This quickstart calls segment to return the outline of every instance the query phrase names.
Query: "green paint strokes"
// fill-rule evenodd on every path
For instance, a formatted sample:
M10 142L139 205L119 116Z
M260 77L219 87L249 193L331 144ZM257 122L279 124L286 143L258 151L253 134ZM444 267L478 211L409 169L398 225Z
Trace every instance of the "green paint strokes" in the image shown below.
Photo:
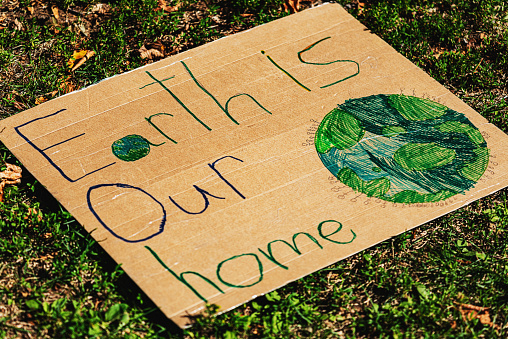
M447 199L457 194L457 192L453 191L443 190L436 193L432 193L424 194L418 192L406 190L396 194L392 197L387 197L383 200L386 200L397 203L413 204L414 203L427 203L436 202Z
M169 116L173 117L173 115L168 113L157 113L145 118L145 120L160 133L165 137L174 143L177 144L177 142L164 133L159 127L152 122L153 117L162 115Z
M165 81L169 80L174 78L176 76L171 76L171 77L160 80L160 82L158 81L153 82L145 85L139 88L140 89L144 89L144 88L152 85L155 84Z
M383 126L382 132L383 136L390 137L398 135L404 133L406 133L406 129L400 126L385 126L384 128Z
M326 88L334 85L344 81L353 77L360 73L360 67L357 61L349 60L336 60L328 62L311 62L303 60L302 54L310 50L320 43L330 38L331 37L326 37L310 45L298 53L298 57L299 61L305 64L316 65L329 65L335 63L352 63L356 65L356 69L355 73L340 79L336 81L326 85L319 87L322 88Z
M377 197L384 196L388 191L390 187L390 181L385 178L380 178L367 181L362 180L354 171L344 166L338 173L337 178L342 182L355 190L355 191L366 194L369 197Z
M316 134L315 141L316 148L319 153L326 153L333 147L340 149L345 149L350 147L359 142L364 135L364 131L359 121L352 115L339 109L334 109L325 117L320 125Z
M150 72L146 71L147 75L149 76L174 98L190 115L204 127L211 132L211 128L209 127L194 114L177 96L168 88L162 82L168 79L160 80L156 79ZM187 68L185 64L183 65Z
M407 171L414 170L418 171L434 169L451 163L456 158L456 152L452 149L444 148L439 146L434 143L417 144L413 143L408 143L397 150L394 155L394 160Z
M388 98L389 105L395 109L407 120L419 121L433 119L443 116L449 108L441 104L425 99L402 95L390 95Z
M489 161L489 153L490 153L489 149L485 147L481 147L474 150L477 156L476 160L474 162L466 164L460 171L461 175L470 180L477 182L481 177L487 168Z
M240 123L230 115L229 110L229 104L232 99L242 96L246 96L252 100L262 109L269 114L273 114L259 103L255 98L248 94L244 93L237 94L229 98L223 107L220 102L197 80L187 65L182 61L181 62L197 86L214 101L217 105L226 115L231 121L238 125Z
M149 154L150 150L150 145L155 146L159 146L163 144L152 144L142 136L133 134L134 135L129 135L115 141L112 145L112 151L115 156L121 160L126 161L135 161L140 159L144 157Z
M356 238L357 237L355 232L351 229L350 230L350 231L353 236L351 240L347 241L339 241L328 238L333 235L334 235L342 230L342 223L339 222L335 220L327 220L319 223L318 228L317 227L320 236L324 239L333 243L338 244L348 244L353 242ZM323 226L328 223L332 223L337 224L339 225L336 230L331 233L327 234L323 234Z
M479 130L472 126L467 124L462 123L458 121L447 121L440 125L434 127L442 132L452 132L463 133L467 135L474 144L479 145L484 143L485 141Z
M266 54L266 56L270 62L274 65L285 74L301 87L306 90L310 92L311 90L300 82L288 72L276 63L270 56ZM265 51L261 51L262 54L265 55Z
M348 100L326 115L318 128L314 141L318 155L328 170L342 182L358 192L391 202L408 204L440 201L465 192L472 188L485 172L489 162L489 150L485 141L479 130L462 114L430 100L400 95L389 95L379 94L361 98Z
M397 193L392 197L386 196L390 186L390 182L388 179L384 178L367 181L362 180L355 172L348 168L342 168L338 175L338 179L343 183L360 193L366 194L369 197L375 197L392 202L401 203L415 203L434 202L446 199L458 193L457 192L444 190L436 193L423 194L413 191L408 190Z

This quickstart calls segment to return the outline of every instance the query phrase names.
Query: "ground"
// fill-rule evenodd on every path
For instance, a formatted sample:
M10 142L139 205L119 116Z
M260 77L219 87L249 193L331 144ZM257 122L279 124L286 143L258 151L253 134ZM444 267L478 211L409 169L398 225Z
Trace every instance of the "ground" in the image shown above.
M219 316L196 318L193 328L181 332L175 329L99 246L24 168L21 183L11 182L5 185L3 201L0 205L0 336L8 338L138 337L235 338L344 337L367 338L390 337L504 337L508 332L508 210L506 189L360 253ZM0 117L5 118L58 96L84 87L103 79L220 38L319 4L319 1L277 1L247 0L167 1L157 0L76 1L72 0L30 1L1 0L0 8ZM508 132L508 6L501 0L381 1L338 1L356 18L502 130ZM0 145L1 171L8 170L6 163L21 165L4 146ZM211 304L209 314L218 310Z

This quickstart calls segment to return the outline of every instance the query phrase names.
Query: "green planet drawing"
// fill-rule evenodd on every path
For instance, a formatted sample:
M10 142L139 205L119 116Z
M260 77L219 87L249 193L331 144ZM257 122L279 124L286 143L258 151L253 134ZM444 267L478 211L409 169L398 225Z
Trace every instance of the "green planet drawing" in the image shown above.
M334 109L323 118L315 137L315 146L321 161L337 179L354 190L386 201L409 204L441 201L457 194L463 194L474 186L486 170L489 160L489 150L485 141L479 130L462 114L434 101L405 95L384 95L380 94L361 98L348 100Z
M115 156L120 159L124 161L135 161L140 159L144 157L149 154L150 150L150 145L155 146L161 145L152 144L146 139L142 136L134 134L128 135L117 140L112 144L112 151Z

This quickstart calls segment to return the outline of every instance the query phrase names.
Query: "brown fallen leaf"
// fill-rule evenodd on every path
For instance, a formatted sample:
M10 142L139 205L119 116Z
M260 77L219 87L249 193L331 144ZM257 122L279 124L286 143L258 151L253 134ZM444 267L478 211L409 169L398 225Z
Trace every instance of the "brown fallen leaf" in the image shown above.
M28 6L27 9L30 13L31 14L33 15L34 11L34 7L30 6Z
M23 25L19 22L17 18L15 20L14 18L15 30L24 31L24 29Z
M160 51L154 48L148 49L147 49L144 44L138 51L140 54L142 59L146 59L150 60L158 58L163 58L164 56L164 54Z
M284 7L286 12L289 10L290 13L295 13L299 11L300 7L300 0L285 0Z
M44 261L49 259L53 259L55 254L57 253L52 253L54 254L50 254L42 256L34 260L40 260ZM47 234L44 234L44 238L48 239L52 236L48 236L46 235L49 234L51 235L51 233L47 233Z
M96 54L95 53L94 51L87 51L86 55L78 60L78 62L72 67L71 72L75 71L78 68L82 65L89 59Z
M0 180L11 181L15 183L19 183L22 176L21 177L22 170L19 166L7 163L5 163L6 168L4 171L0 172Z
M37 220L40 221L42 220L42 216L40 212L34 208L29 208L28 211L27 215L23 218L26 220L30 218L32 216L37 216Z
M16 102L13 102L14 107L19 110L24 110L25 108L23 104L19 102L15 101Z
M71 78L70 76L65 79L60 79L60 83L59 88L62 92L64 94L70 93L76 89L74 84L72 83ZM56 95L57 92L58 94L58 91L54 91L50 93L52 94L52 96Z
M51 8L53 14L57 21L58 20L60 19L59 15L59 11L57 6L56 5L52 5Z
M35 103L35 105L38 105L42 103L47 101L48 99L47 100L44 96L40 96L42 97L36 98Z
M468 304L457 303L459 306L459 311L461 314L462 318L465 322L470 321L474 319L479 319L480 323L484 325L488 325L496 329L500 329L500 326L492 322L490 316L489 309L488 307L484 307Z
M364 2L358 2L357 9L358 7L358 15L361 15L362 14L364 10L365 4Z
M157 0L158 4L158 7L154 9L157 11L161 9L166 12L169 13L176 11L181 7L181 3L179 2L174 6L168 6L166 2L166 0Z
M7 184L3 181L1 181L0 184L0 203L3 202L4 198L4 186Z
M6 168L4 171L0 172L0 202L3 202L4 194L4 190L5 185L10 185L19 184L21 181L22 174L21 176L22 169L18 166L12 164L6 163L5 164Z
M7 97L10 102L12 102L13 106L17 109L19 110L23 110L27 108L25 101L21 96L19 93L14 90L10 92L12 93L7 94Z
M73 67L75 62L80 59L84 57L85 57L88 52L88 50L81 50L79 51L74 51L73 54L67 63L68 67L71 68Z
M109 12L111 8L111 6L107 4L103 3L98 3L93 6L91 10L92 13L105 14Z
M433 55L436 59L440 58L441 55L446 52L446 49L442 48L433 48L432 51L433 51Z

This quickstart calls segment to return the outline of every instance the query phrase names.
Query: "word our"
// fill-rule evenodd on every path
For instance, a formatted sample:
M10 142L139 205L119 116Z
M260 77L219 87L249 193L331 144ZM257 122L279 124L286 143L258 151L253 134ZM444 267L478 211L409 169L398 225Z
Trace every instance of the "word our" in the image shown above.
M164 205L148 192L138 187L120 183L114 183L110 184L100 184L92 186L88 189L87 196L87 202L89 209L102 226L112 234L116 238L128 243L136 243L148 240L162 233L165 229L167 213ZM151 234L141 239L129 239L114 231L114 228L105 223L93 206L92 196L92 192L103 187L115 187L121 189L126 189L135 190L144 194L145 198L154 202L160 207L161 213L161 221L157 230ZM185 208L169 195L168 197L172 204L184 213L194 215L204 213L208 208L210 204L210 198L219 199L226 199L224 198L213 194L196 185L193 185L194 189L200 194L203 199L204 207L199 211L191 211ZM238 195L243 199L247 198L230 182L223 175L216 167L217 163L225 159L232 159L240 162L244 162L241 159L230 156L225 156L207 165L211 170Z

